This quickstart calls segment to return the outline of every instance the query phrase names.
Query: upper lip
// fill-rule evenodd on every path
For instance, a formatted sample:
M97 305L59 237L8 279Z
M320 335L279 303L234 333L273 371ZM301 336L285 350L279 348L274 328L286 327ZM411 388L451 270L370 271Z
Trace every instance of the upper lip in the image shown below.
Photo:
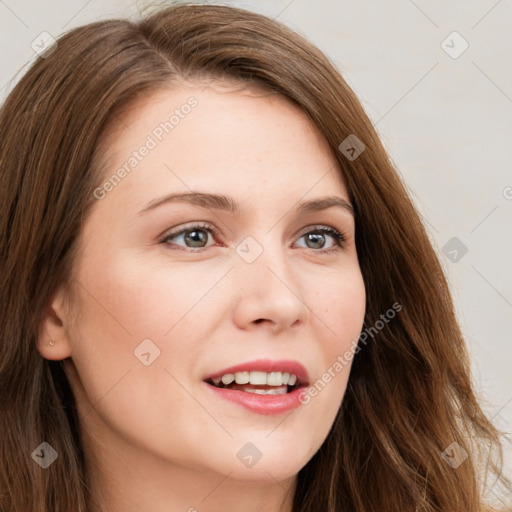
M291 360L281 360L259 359L228 367L210 374L204 378L205 381L210 379L219 378L227 374L234 374L238 372L249 371L260 371L268 373L273 372L278 372L295 374L300 385L308 385L309 379L306 368L299 362Z

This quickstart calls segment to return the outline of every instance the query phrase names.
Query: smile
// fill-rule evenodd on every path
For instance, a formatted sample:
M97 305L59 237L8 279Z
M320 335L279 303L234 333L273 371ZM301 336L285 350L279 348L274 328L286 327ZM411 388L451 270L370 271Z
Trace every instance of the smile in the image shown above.
M226 399L254 412L265 415L285 412L301 405L298 392L307 386L308 378L305 368L299 363L292 361L280 361L258 360L252 362L225 369L204 379L209 389L221 398Z
M300 384L295 374L286 372L282 372L242 371L243 372L228 373L216 378L210 379L209 383L219 388L225 388L258 394L284 394L301 385Z

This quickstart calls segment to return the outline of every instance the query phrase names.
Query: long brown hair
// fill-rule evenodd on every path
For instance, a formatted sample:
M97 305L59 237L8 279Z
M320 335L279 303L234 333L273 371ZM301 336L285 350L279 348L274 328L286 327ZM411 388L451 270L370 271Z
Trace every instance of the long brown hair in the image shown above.
M502 452L500 433L484 415L472 388L469 360L442 269L418 215L360 103L330 61L316 47L281 24L256 13L225 6L177 4L158 11L139 22L109 19L75 29L58 39L58 46L38 59L11 92L0 111L0 511L5 512L86 512L91 501L74 399L61 363L43 359L36 349L41 320L57 286L71 282L75 243L101 178L96 163L103 133L124 108L141 96L184 80L199 81L226 79L263 86L297 104L324 136L341 167L355 212L357 252L367 292L365 325L374 325L391 304L401 304L401 312L357 351L342 405L326 441L298 475L293 512L366 512L370 511L475 512L492 509L484 504L484 482L492 475L511 491L511 483L501 474ZM31 452L45 441L59 453L56 461L44 471L31 458ZM450 446L465 450L469 457L455 469L441 455ZM351 134L364 151L355 159L338 148Z

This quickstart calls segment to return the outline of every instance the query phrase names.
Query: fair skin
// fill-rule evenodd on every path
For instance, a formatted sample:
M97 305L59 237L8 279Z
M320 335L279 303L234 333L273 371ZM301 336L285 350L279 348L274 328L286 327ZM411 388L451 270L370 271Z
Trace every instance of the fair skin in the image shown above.
M183 85L143 98L124 114L109 138L106 179L118 169L164 119L193 95L199 103L105 198L96 201L82 228L70 295L63 287L54 295L37 348L46 359L66 359L66 370L77 402L87 463L98 510L113 512L217 512L231 510L250 512L290 511L297 475L325 440L344 396L351 365L347 366L311 401L285 413L269 415L254 412L213 395L202 380L209 373L259 358L299 361L307 370L311 385L358 339L364 319L365 289L357 258L353 215L347 208L336 207L296 214L298 204L332 195L349 202L349 195L326 143L299 109L278 95L266 95L253 89L239 90ZM239 213L181 203L167 203L140 214L148 204L168 194L194 191L228 195L239 203ZM161 355L146 367L133 353L143 339L151 339ZM183 233L161 242L163 237L197 224L210 225L218 230L216 236L200 227L195 239L204 240L204 246L193 245ZM235 248L250 235L263 250L257 259L249 264ZM241 463L236 453L250 441L263 455L251 468ZM343 233L345 240L339 248L334 237L314 230L326 226Z

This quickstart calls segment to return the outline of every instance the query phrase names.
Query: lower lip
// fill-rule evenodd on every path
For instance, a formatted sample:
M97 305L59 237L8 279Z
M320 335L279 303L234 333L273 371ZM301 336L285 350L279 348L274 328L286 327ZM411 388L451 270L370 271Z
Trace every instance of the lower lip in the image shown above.
M207 383L204 383L211 392L224 399L236 403L253 412L264 415L274 415L283 413L295 409L301 405L299 397L304 388L302 386L288 393L280 395L263 395L242 391L223 388L218 388Z

